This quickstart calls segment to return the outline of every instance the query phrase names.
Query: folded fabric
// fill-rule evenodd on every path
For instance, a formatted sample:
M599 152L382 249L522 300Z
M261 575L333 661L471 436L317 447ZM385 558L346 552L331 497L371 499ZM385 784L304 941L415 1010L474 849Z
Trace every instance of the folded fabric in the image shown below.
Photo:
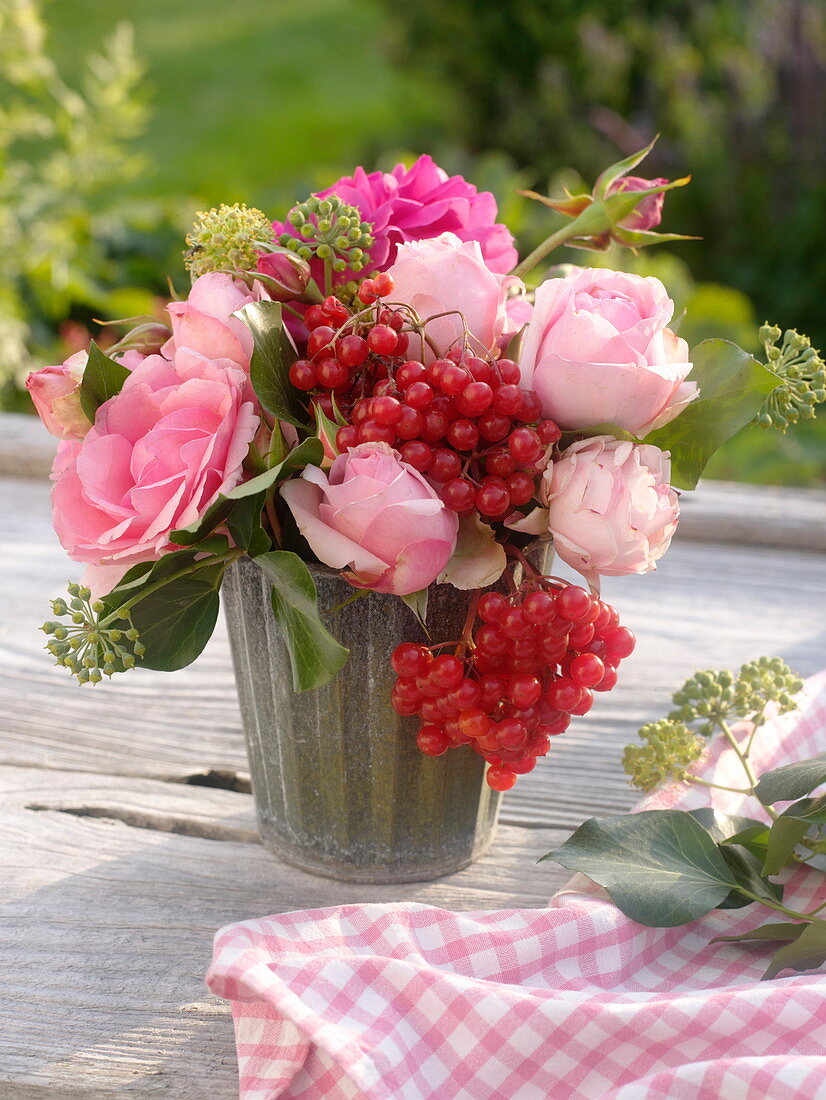
M714 936L745 931L766 919L764 909L715 911L688 927L654 930L632 922L586 880L579 877L543 909L458 914L418 904L348 906L279 915L228 926L217 934L208 988L233 1004L242 1100L354 1100L744 1100L826 1100L826 976L814 972L760 981L767 957L765 948L709 943ZM807 681L802 709L766 724L753 757L758 771L826 750L826 671ZM759 807L737 795L676 785L645 799L638 809L714 805L729 812L759 813ZM787 878L786 897L807 908L813 905L823 874L800 868ZM713 746L704 771L720 782L741 783L732 751Z

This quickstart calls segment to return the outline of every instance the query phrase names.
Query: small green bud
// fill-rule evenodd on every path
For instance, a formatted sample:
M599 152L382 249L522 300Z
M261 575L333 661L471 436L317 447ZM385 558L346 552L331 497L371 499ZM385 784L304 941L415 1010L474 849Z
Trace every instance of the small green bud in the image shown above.
M629 776L632 784L641 790L650 790L668 780L680 781L686 778L688 767L700 757L704 748L704 742L683 723L665 719L643 726L638 733L643 745L630 745L626 747L623 760L624 769Z
M138 640L139 636L139 632L133 627L126 631L126 638L130 641L134 642Z
M85 622L85 615L81 612L76 612L71 615L71 620L73 624L80 625Z
M223 203L220 207L198 213L193 228L186 238L188 249L183 257L193 279L208 272L226 270L246 271L256 268L258 254L275 242L271 220L261 211L238 203L230 206Z
M66 615L68 612L68 607L66 601L61 598L53 600L51 604L53 612L58 615Z

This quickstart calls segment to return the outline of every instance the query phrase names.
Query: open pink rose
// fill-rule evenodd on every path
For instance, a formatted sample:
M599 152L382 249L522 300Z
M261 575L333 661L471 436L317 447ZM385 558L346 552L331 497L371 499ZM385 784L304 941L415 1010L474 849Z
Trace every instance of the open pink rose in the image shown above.
M54 525L62 544L73 559L98 565L127 567L139 561L156 559L171 547L169 533L198 519L219 493L231 490L242 478L242 464L259 423L252 404L242 398L246 375L230 360L211 361L185 348L170 361L158 354L146 357L127 379L120 393L99 407L95 422L82 442L63 443L53 469L55 484L52 496ZM112 569L107 577L117 579Z
M248 304L267 297L258 283L254 292L250 292L244 283L224 273L211 272L196 279L186 300L170 302L167 308L170 316L173 335L162 349L164 355L171 357L175 349L187 348L213 360L226 359L247 370L253 350L253 337L247 326L232 314Z
M609 436L596 436L573 444L543 475L542 497L548 508L548 522L556 551L563 560L586 576L600 574L612 576L651 571L668 548L679 518L678 494L669 486L670 456L655 446L621 441Z
M91 423L81 407L80 398L80 388L88 356L84 349L72 355L62 365L45 367L28 375L26 385L39 416L49 432L61 440L81 439L91 427Z
M420 474L385 443L363 443L338 457L327 474L314 466L306 467L301 478L287 481L279 489L295 518L299 529L320 561L334 568L350 570L345 575L354 586L403 595L419 591L432 583L445 567L455 548L459 521Z
M408 304L423 321L432 316L450 311L449 315L438 318L427 325L426 335L440 354L444 354L454 345L463 343L465 324L471 335L469 342L473 352L493 351L504 337L518 329L523 321L508 308L509 290L522 286L520 279L493 274L485 264L478 243L461 241L455 234L445 233L438 237L405 244L399 247L396 260L389 272L394 281L393 301ZM434 358L434 351L426 344L422 352L427 362Z
M666 327L673 314L673 304L659 279L603 269L574 269L566 278L546 280L537 290L533 315L526 328L519 360L524 387L535 389L541 400L543 414L568 431L612 423L640 437L673 419L698 393L697 384L685 380L691 368L687 343Z

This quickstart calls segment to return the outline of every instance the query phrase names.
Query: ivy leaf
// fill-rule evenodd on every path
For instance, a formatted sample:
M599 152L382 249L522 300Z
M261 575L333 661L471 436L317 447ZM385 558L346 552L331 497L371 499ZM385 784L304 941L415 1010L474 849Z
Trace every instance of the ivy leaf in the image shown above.
M289 380L289 368L296 359L297 354L285 329L281 303L269 301L261 301L248 304L234 314L246 324L253 336L254 348L250 364L250 376L253 388L262 406L275 417L301 428L307 428L307 414L301 403L298 392Z
M777 874L792 858L796 845L809 831L811 827L826 824L826 795L815 798L803 798L789 806L773 823L769 833L768 844L763 869L764 874Z
M793 940L777 951L762 979L772 979L785 969L793 969L797 971L805 971L820 968L826 961L826 921L817 920L803 926L803 930Z
M755 789L755 794L763 805L771 805L777 802L798 799L808 794L826 781L826 752L813 757L777 768L771 771L763 773Z
M806 926L804 923L784 922L774 922L765 924L748 931L735 935L715 937L711 942L771 941L792 941L798 938Z
M733 343L720 339L710 339L702 342L692 351L693 367L687 379L698 382L700 393L673 421L646 435L645 442L671 452L672 472L671 481L677 488L694 489L713 452L753 419L762 407L767 397L781 381L775 374Z
M688 813L671 809L590 819L580 826L568 841L542 859L552 858L567 868L581 872L606 889L614 902L631 919L651 927L673 927L698 919L719 905L737 885L731 870L715 844L697 820Z
M755 827L765 830L767 826L758 820L743 816L727 814L717 809L710 807L700 807L687 812L700 823L715 843L734 843L734 837L739 833Z
M754 898L746 895L743 890L770 901L782 901L783 887L763 877L760 859L742 847L724 844L718 848L728 866L737 885L720 904L718 908L740 908L753 903Z
M227 522L238 501L246 501L245 511L253 509L248 499L260 497L262 508L265 494L271 487L310 465L318 465L323 459L323 445L319 439L312 437L305 440L287 454L281 462L253 478L240 484L226 494L220 494L200 518L188 526L171 532L170 540L179 546L188 546L200 543L208 533Z
M725 839L722 843L727 845L743 847L763 863L765 859L768 846L769 828L764 824L755 824Z
M119 363L104 354L92 340L79 392L81 407L90 421L94 423L97 410L103 403L119 393L130 372Z
M104 599L104 603L113 610L122 605L124 595L131 599L138 595L141 588L151 589L131 609L132 620L146 651L141 660L142 667L163 671L174 671L188 665L199 656L213 632L219 609L218 593L226 565L223 560L196 560L192 550L168 554L153 564L149 571L129 579L130 575Z
M273 613L282 631L291 661L294 690L301 691L322 686L334 677L347 660L349 653L329 632L319 618L315 583L306 565L296 554L285 551L270 551L254 558L273 585L272 596Z

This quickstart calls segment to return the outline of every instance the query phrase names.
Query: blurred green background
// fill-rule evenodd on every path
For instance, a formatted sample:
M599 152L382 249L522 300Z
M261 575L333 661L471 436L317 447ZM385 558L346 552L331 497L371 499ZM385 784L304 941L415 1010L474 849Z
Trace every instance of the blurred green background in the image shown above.
M361 165L384 168L425 151L496 195L522 250L532 247L554 227L546 210L515 195L516 188L584 190L603 166L662 134L644 175L694 176L691 186L668 195L663 229L702 236L703 240L630 254L563 253L553 259L624 266L663 278L683 315L681 332L691 343L708 335L724 335L756 351L756 326L765 319L806 332L821 349L826 345L826 142L826 7L818 0L632 0L520 0L519 5L477 0L251 0L232 6L210 0L0 0L0 377L5 408L25 408L19 382L30 368L63 358L97 331L94 317L116 318L159 309L168 276L182 288L181 242L194 210L223 201L254 203L276 218L294 201ZM801 485L826 482L826 414L784 436L752 430L741 434L712 465L711 476Z

